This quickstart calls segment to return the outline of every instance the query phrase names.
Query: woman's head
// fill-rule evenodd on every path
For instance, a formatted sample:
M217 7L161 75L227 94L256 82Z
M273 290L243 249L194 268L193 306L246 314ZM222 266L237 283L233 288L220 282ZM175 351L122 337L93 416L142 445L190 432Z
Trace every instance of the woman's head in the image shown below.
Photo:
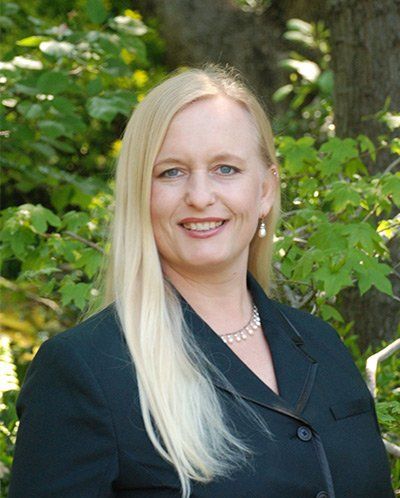
M191 69L170 77L154 88L136 108L126 128L117 170L115 228L125 232L120 242L125 246L125 256L132 244L141 244L141 261L135 261L139 265L146 265L149 255L156 250L150 210L152 186L154 179L154 167L173 123L192 112L197 107L200 112L211 103L224 102L225 107L231 106L241 120L237 123L238 127L245 126L248 140L254 140L260 162L264 169L269 184L274 183L274 199L272 205L253 214L258 218L265 217L267 228L267 238L261 239L253 238L250 250L249 268L267 290L268 283L273 230L279 213L279 181L270 174L276 163L272 132L264 111L258 101L240 80L237 74L231 69L227 70L214 66L208 66L204 69ZM194 209L185 217L197 217ZM250 229L254 235L255 229L253 220ZM220 214L210 212L204 217Z

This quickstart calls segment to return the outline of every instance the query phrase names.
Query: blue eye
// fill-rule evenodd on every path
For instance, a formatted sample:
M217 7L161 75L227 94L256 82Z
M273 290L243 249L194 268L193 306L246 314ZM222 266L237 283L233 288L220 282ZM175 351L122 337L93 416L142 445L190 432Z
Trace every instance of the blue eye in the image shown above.
M222 165L218 167L218 169L222 175L223 175L227 176L232 175L238 171L238 169L232 166L228 165Z
M171 168L173 169L169 169L161 173L161 177L171 178L175 178L179 176L180 176L180 170L176 168Z

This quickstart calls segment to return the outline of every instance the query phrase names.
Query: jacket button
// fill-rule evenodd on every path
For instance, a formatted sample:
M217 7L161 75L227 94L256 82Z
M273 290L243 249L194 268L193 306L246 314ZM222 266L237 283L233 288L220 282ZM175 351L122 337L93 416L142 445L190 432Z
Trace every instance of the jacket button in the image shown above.
M304 426L300 426L297 430L297 436L303 441L309 441L312 437L312 433L310 429L308 427ZM322 497L317 497L320 498Z
M324 491L319 491L321 492L318 492L315 498L329 498L329 497L328 493Z

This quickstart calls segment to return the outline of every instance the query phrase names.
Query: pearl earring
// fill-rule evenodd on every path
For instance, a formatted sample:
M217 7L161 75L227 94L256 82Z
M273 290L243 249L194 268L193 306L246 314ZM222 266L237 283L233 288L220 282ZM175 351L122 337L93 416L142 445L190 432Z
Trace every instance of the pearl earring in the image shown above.
M266 226L263 220L261 220L260 223L258 231L258 236L259 238L263 238L265 237L267 232L266 230Z

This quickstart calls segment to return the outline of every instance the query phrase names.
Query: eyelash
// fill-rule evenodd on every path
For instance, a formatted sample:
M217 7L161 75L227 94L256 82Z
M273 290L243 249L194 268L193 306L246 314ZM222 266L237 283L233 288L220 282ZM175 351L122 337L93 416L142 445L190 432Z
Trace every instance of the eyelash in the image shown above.
M222 176L231 176L235 173L238 173L239 171L239 169L233 166L229 165L221 165L216 169L226 168L230 168L232 172L228 174Z
M230 168L231 172L227 174L222 174L222 176L233 176L233 174L240 172L239 168L229 165L221 164L223 165L218 166L216 170L220 170L222 168ZM178 172L181 171L177 168L172 168L162 172L159 177L170 178L177 178L182 175L174 175L170 176L168 173L176 171Z
M179 176L181 175L177 175L169 176L168 173L170 173L172 171L180 171L176 168L172 168L167 170L166 170L162 172L159 176L161 177L168 178L175 178Z

